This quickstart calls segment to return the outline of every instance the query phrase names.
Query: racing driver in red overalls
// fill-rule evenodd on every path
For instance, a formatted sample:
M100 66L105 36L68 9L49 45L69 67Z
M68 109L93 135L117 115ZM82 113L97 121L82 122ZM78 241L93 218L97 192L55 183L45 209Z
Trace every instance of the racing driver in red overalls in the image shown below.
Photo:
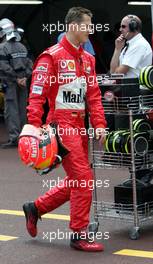
M67 175L60 184L38 198L33 202L28 202L23 205L23 209L26 217L26 224L29 234L34 238L37 234L37 221L40 216L53 210L68 201L70 201L70 228L73 230L70 242L71 247L86 251L103 251L103 245L95 241L91 242L88 236L81 236L82 232L88 233L89 216L92 198L92 191L87 181L93 180L93 174L88 159L88 136L81 132L84 127L85 108L90 113L90 121L96 132L96 138L104 141L106 123L101 98L101 94L96 79L94 57L82 49L81 44L87 41L90 31L92 13L89 10L81 7L73 7L68 12L65 19L66 24L68 27L66 34L60 42L44 51L37 59L34 66L29 99L28 112L28 122L39 128L42 124L43 106L47 98L49 105L49 111L47 119L48 124L54 122L58 123L58 128L64 131L60 136L63 143L70 152L63 158L62 164ZM79 184L69 184L69 180L74 181ZM86 184L82 187L80 183L83 179ZM71 133L66 132L71 130Z

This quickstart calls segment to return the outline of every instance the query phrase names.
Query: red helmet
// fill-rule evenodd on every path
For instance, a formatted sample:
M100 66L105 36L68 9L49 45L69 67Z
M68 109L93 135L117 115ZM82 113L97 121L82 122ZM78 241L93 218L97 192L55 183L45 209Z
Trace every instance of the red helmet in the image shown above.
M21 133L19 137L18 148L19 155L23 163L39 171L49 171L51 167L52 167L59 156L57 155L58 151L58 146L55 134L52 127L48 125L47 127L40 130L40 129L32 125L28 124L26 124L23 128Z

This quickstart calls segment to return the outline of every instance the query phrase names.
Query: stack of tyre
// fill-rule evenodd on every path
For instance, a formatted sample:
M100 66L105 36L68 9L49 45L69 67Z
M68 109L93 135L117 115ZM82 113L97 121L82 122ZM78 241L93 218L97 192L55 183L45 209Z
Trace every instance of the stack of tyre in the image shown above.
M150 122L150 121L143 119L135 119L133 122L133 129L134 151L136 154L143 155L147 153L149 148L149 143L150 133L149 133L152 129ZM131 153L131 138L130 131L128 130L116 130L118 131L113 131L108 134L106 139L105 146L105 151L108 152L120 153L124 153L128 154Z

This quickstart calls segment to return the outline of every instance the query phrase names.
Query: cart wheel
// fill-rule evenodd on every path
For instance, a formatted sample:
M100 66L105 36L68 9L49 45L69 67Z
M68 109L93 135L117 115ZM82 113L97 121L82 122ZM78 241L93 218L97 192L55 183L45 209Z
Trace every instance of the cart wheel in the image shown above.
M93 232L95 235L98 231L99 226L99 222L92 222L94 223L90 223L89 226L89 232Z
M138 240L140 236L140 232L139 228L134 227L130 232L129 234L130 238L130 239L134 240Z

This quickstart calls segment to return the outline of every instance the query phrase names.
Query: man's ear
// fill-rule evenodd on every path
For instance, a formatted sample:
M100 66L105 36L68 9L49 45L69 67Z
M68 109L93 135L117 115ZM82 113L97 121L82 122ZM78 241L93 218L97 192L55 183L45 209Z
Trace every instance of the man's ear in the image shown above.
M67 29L73 32L77 30L78 30L78 24L74 22L73 22L71 23L70 23L68 27L70 27Z

